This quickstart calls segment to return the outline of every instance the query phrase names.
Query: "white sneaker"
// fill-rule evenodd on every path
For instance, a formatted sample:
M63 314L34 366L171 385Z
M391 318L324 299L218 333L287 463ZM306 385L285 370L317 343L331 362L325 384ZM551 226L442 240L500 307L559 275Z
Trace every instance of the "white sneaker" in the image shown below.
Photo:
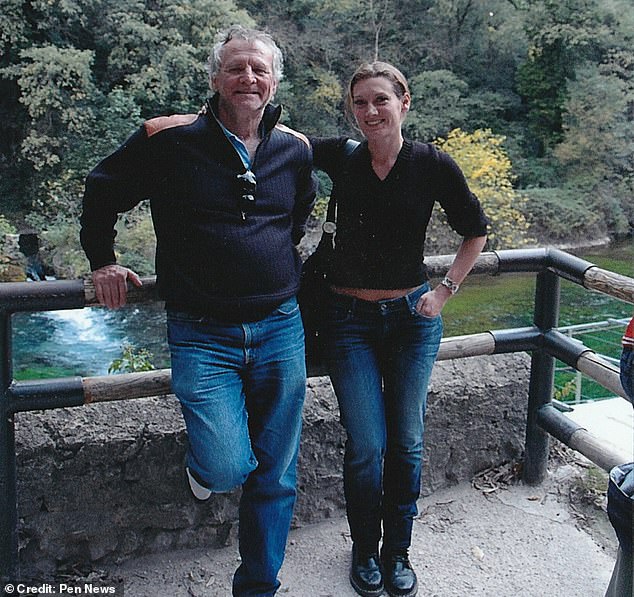
M212 493L209 489L200 484L193 476L190 471L189 467L185 467L186 472L190 488L194 497L200 501L204 501L208 500Z

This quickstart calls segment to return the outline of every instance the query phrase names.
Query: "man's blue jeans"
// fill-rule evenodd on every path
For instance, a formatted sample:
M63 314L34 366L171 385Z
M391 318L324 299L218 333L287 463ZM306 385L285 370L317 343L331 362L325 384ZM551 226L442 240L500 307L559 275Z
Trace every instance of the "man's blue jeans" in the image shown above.
M173 312L168 313L168 339L171 352L173 389L181 404L189 439L186 464L205 485L214 492L225 492L243 484L239 515L239 542L242 561L234 577L233 594L237 596L273 596L279 587L277 576L282 563L296 495L296 469L306 382L303 329L296 299L292 297L268 317L251 323L230 323Z
M428 385L443 330L441 317L427 318L415 311L416 300L430 287L426 284L406 297L375 303L333 294L329 306L329 323L327 335L330 376L338 399L343 424L347 432L344 466L344 483L348 520L353 541L358 549L370 553L376 551L383 535L383 553L407 549L410 545L413 520L417 513L416 501L419 497L422 471L424 420Z

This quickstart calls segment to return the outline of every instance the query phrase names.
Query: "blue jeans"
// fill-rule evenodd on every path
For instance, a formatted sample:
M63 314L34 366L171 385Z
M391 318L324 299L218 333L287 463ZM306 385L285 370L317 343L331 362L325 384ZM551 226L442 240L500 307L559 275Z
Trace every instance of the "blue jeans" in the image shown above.
M173 312L168 313L168 335L172 364L172 387L181 404L189 440L186 464L203 483L214 492L226 492L240 485L244 486L239 509L239 545L242 561L234 577L233 594L237 596L273 596L280 586L277 575L282 564L296 496L296 469L306 383L303 331L297 299L291 298L265 319L249 323L230 323Z
M338 400L343 424L347 433L344 463L344 485L348 520L353 541L360 551L375 552L382 537L384 553L407 549L410 545L413 520L416 515L422 472L424 420L428 384L438 350L443 328L441 317L427 318L415 311L417 299L430 288L426 284L402 299L369 302L335 294L330 298L327 334L329 371Z
M630 401L634 404L634 350L630 348L623 348L620 361L620 379L623 387Z

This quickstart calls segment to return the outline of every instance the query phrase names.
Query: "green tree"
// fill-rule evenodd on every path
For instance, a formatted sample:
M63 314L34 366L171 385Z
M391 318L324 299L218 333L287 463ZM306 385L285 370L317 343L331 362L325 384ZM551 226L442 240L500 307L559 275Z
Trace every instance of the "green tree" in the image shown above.
M166 112L186 112L197 108L208 92L205 62L217 30L234 22L252 25L253 21L229 1L195 0L184 5L174 0L163 1L160 6L151 6L141 1L114 0L103 3L104 11L97 25L96 50L100 63L106 67L99 73L101 84L110 89L120 87L128 92L142 108L143 116L149 116Z
M321 135L336 134L339 129L333 124L338 122L341 117L343 108L343 91L342 86L334 74L319 67L315 67L294 79L293 83L287 83L283 81L276 99L288 108L288 116L293 126L300 130Z
M564 105L563 121L564 139L555 149L555 155L563 166L567 183L574 186L606 223L608 230L617 235L625 235L634 223L634 211L631 198L634 185L634 148L631 143L634 136L634 120L631 113L634 102L634 67L626 78L614 72L619 62L601 66L588 64L578 70L579 77L569 85L569 95ZM634 66L634 54L630 54L626 64ZM627 58L621 54L620 59Z
M567 93L567 82L575 79L577 66L588 60L598 61L608 45L611 32L606 22L609 10L608 6L601 8L596 0L539 0L531 3L527 14L526 31L530 46L526 61L519 68L517 74L518 90L526 104L528 122L534 141L536 155L544 155L562 139L562 112Z
M578 69L578 78L569 84L569 93L564 105L563 121L564 139L555 150L555 154L570 176L577 179L588 177L592 180L606 179L619 173L631 175L634 170L634 148L631 143L634 136L634 122L629 114L634 98L634 77L629 82L595 64L587 64Z
M93 52L47 45L23 50L20 54L20 63L3 71L14 76L20 91L20 101L25 107L31 123L22 144L22 154L33 166L36 171L60 164L66 151L73 145L77 138L88 132L92 117L92 108L90 102L96 92L92 77Z
M405 132L418 140L428 141L445 134L452 129L465 126L468 115L467 97L468 93L468 85L450 71L444 70L424 72L415 76L410 82L410 88L412 96L412 105L405 123Z
M436 144L453 158L463 171L472 191L480 200L486 213L491 221L489 244L492 248L516 248L529 242L528 233L529 225L525 215L526 199L513 188L512 164L503 146L505 138L493 134L488 130L478 130L471 134L457 129L450 132L445 139L437 139Z
M566 94L566 80L572 73L571 64L558 45L533 51L526 62L521 66L518 72L518 89L527 104L528 112L528 123L536 145L535 153L541 156L550 148L560 141L562 133L562 124L561 113Z

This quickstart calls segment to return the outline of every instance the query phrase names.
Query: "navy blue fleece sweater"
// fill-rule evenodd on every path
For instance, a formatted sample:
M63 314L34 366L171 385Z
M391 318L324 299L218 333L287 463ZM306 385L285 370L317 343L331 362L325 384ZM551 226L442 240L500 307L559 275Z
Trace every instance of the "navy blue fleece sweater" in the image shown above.
M216 101L213 97L204 113L159 118L148 121L116 151L100 163L87 177L81 220L81 241L93 270L116 261L114 250L114 226L119 213L127 211L144 199L149 199L157 241L156 270L159 292L168 308L233 321L247 321L261 318L297 292L301 260L295 246L303 236L306 219L312 208L316 189L309 146L297 134L277 125L281 110L268 105L262 123L262 140L251 166L257 180L255 196L242 217L244 186L237 177L245 171L241 159L222 130L214 114Z

